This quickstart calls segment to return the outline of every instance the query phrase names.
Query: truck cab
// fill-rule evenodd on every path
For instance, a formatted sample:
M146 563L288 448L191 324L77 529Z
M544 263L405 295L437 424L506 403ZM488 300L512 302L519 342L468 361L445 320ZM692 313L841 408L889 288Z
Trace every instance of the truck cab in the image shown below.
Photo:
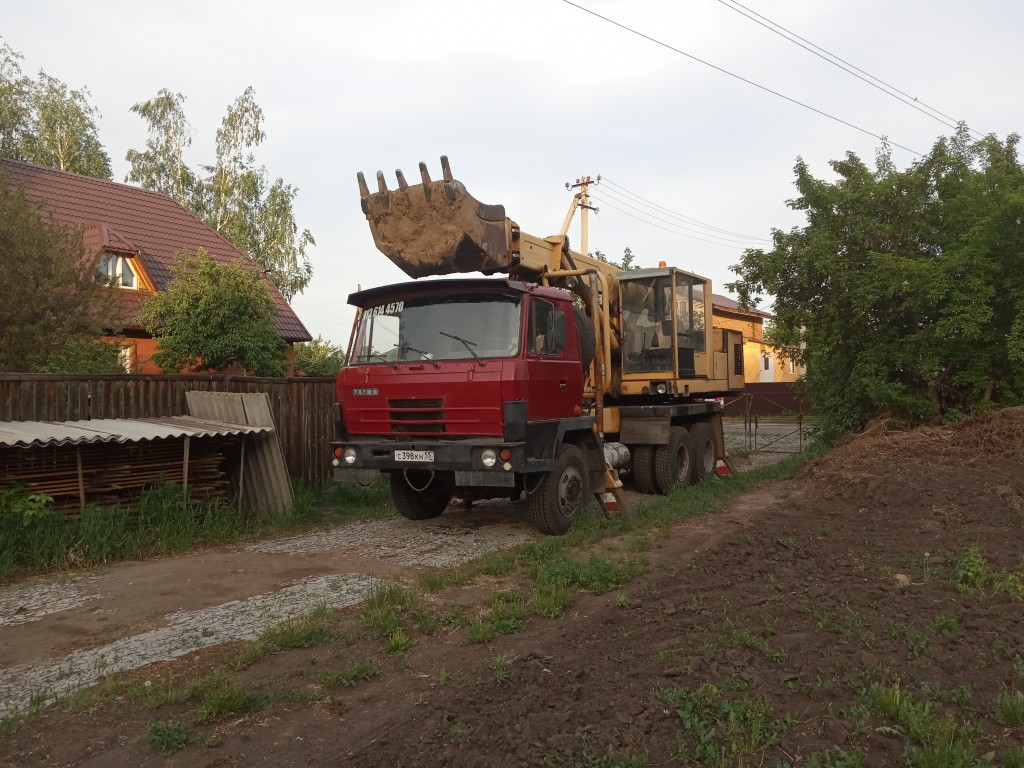
M567 291L513 280L467 279L422 281L375 288L351 295L349 301L360 309L349 364L338 374L334 479L371 483L383 473L389 475L396 506L407 518L424 519L441 513L454 494L466 499L520 496L558 463L559 447L579 436L582 451L595 447L594 417L582 415L583 364L571 297ZM561 506L584 504L588 472L583 464L572 471L580 487L567 488ZM551 532L562 532L557 518Z

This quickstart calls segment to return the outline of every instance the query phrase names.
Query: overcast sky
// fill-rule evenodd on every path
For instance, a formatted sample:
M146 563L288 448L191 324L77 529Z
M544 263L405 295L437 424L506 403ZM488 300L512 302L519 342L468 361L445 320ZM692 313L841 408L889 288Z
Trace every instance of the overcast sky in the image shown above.
M616 258L629 246L643 267L663 261L708 276L721 293L741 252L775 229L801 225L803 219L784 205L794 192L792 168L800 155L817 175L831 179L828 162L851 151L872 162L879 140L724 74L558 0L380 0L376 3L311 1L49 2L6 3L0 33L23 56L26 74L42 69L73 87L87 87L100 113L99 135L112 159L115 181L125 179L125 151L145 145L145 124L128 109L165 88L183 93L194 134L191 165L213 162L214 134L228 105L251 84L265 115L266 140L256 153L269 172L300 188L295 218L315 236L313 284L293 304L312 334L346 344L353 312L345 301L351 291L407 279L375 247L359 205L355 172L385 170L393 189L396 167L414 181L421 159L440 177L439 155L448 154L454 175L482 202L503 204L525 232L541 236L558 233L571 198L564 185L585 174L609 179L594 190L599 213L591 217L590 246ZM1009 0L738 0L746 7L984 134L1021 131L1024 3ZM921 153L951 129L808 53L727 7L725 0L576 0L578 4L658 41ZM916 159L910 151L893 150L900 168ZM569 236L579 245L578 219ZM710 231L676 215L719 228Z

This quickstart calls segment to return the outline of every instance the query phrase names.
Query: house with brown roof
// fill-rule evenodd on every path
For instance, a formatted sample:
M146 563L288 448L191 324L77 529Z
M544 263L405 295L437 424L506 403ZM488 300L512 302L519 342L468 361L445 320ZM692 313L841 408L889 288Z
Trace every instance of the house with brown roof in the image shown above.
M714 326L742 331L744 339L744 379L746 384L770 382L796 382L804 372L803 366L799 365L780 348L773 345L764 335L764 322L772 319L772 314L752 308L741 308L737 301L718 294L712 294L712 310Z
M227 264L242 260L256 265L253 260L185 208L164 194L19 161L0 158L0 172L8 172L12 185L21 187L29 200L39 204L59 223L82 230L86 257L98 257L100 273L115 278L126 310L126 325L121 335L103 339L121 347L126 370L142 373L159 373L160 369L149 361L156 348L156 341L138 324L139 309L147 296L165 289L172 279L171 270L178 252L204 249L218 262ZM262 273L276 309L276 331L287 344L310 341L311 335L267 275Z

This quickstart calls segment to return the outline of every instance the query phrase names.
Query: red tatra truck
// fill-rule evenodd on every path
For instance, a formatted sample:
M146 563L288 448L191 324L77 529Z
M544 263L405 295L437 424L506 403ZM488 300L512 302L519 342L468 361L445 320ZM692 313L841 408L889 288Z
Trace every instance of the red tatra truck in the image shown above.
M546 534L566 533L594 492L608 509L624 503L618 471L630 471L640 491L660 494L697 481L727 465L719 397L743 388L743 338L738 331L712 328L710 281L674 267L626 271L569 249L566 233L576 208L588 209L587 178L579 186L560 234L543 239L522 233L501 206L478 203L451 174L446 157L442 157L443 178L433 182L421 162L421 184L409 185L399 170L397 190L389 190L378 172L379 191L372 193L359 173L361 203L378 248L412 278L479 272L493 277L412 281L360 291L348 299L358 310L346 367L337 376L333 460L335 480L368 484L387 473L395 505L402 516L419 521L441 515L454 496L466 500L526 497L533 523Z

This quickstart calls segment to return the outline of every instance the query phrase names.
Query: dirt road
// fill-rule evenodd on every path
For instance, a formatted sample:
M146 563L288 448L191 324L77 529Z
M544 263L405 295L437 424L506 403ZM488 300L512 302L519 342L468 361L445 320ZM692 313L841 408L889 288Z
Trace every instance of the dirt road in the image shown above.
M238 674L234 691L269 692L260 704L211 720L208 699L186 698L159 702L127 688L104 704L54 708L0 745L0 763L19 766L256 765L437 766L856 765L1024 766L1024 417L1019 415L898 435L881 432L852 442L804 469L795 481L765 486L737 500L727 512L678 524L667 539L641 535L604 544L599 554L647 559L648 571L619 589L580 590L565 615L551 620L531 612L508 634L473 637L474 620L494 615L496 600L531 600L530 583L517 577L490 577L428 597L433 626L408 624L411 645L401 653L386 652L379 639L356 632L304 649L270 655ZM400 549L368 559L346 576L384 576L407 555ZM135 683L162 686L190 670L173 665L144 672ZM155 749L157 726L188 735L177 751ZM446 523L463 530L469 517L456 513ZM33 623L3 628L4 633L54 620L52 613ZM71 610L87 612L103 604L96 597ZM91 583L81 583L80 597L104 592ZM528 534L510 522L505 542ZM259 594L278 575L238 596ZM286 578L322 577L310 569Z

